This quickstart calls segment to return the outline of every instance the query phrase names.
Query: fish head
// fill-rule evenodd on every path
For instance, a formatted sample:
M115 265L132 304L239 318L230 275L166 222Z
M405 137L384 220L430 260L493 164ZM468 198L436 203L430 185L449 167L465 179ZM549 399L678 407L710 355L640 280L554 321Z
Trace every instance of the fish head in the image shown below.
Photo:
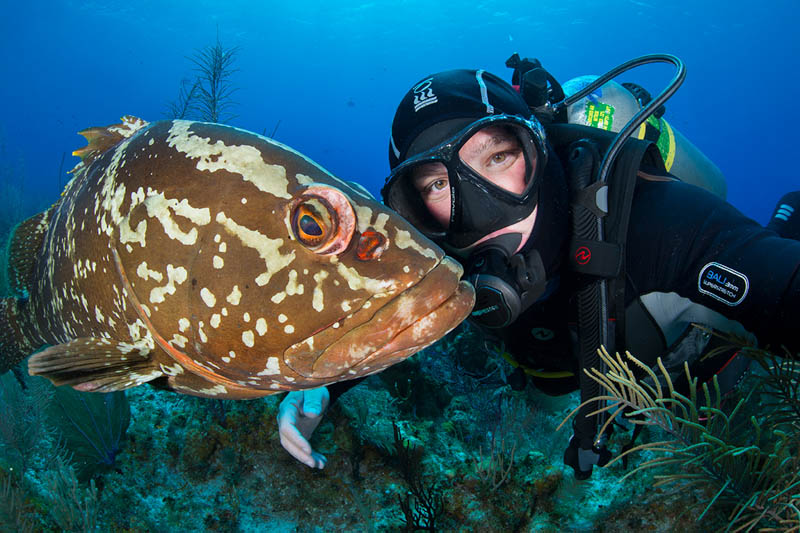
M268 393L311 388L375 373L432 344L466 318L474 303L474 289L461 279L462 267L399 215L380 203L361 187L340 180L303 155L271 139L231 127L206 123L170 121L154 124L131 141L127 149L134 155L125 165L128 178L146 173L143 183L128 188L141 191L139 203L121 221L119 234L128 237L120 248L120 267L129 273L132 290L147 310L146 320L163 348L181 368L161 365L174 378L187 371L230 390L241 388ZM129 237L144 232L136 243ZM137 161L154 169L137 168ZM159 163L154 165L152 155L158 154Z

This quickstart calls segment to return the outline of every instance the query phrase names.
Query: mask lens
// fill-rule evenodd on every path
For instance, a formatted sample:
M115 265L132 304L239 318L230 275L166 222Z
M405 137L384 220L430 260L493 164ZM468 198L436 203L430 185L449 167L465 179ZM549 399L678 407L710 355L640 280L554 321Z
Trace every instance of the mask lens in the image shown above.
M528 190L532 183L538 160L536 147L528 130L513 124L489 124L477 130L464 140L458 151L458 156L461 163L470 169L475 176L480 178L490 185L517 196L523 196Z
M414 142L409 150L412 155L394 169L382 191L382 195L386 204L397 211L430 238L451 240L460 234L465 242L473 242L480 232L485 233L520 220L529 214L537 200L532 196L537 182L537 167L545 167L547 155L543 146L543 132L538 122L514 116L494 115L474 122L462 128L463 120L457 123L460 130L450 133L456 124L447 123L448 128L433 127L435 135L426 130ZM437 199L437 202L425 201L422 194L426 191L431 195L428 200ZM449 136L441 137L446 129Z
M397 211L414 225L427 233L441 233L445 231L449 223L450 199L450 189L447 169L441 160L434 158L427 158L417 161L411 162L396 169L394 173L395 178L390 188L384 193L386 204ZM445 213L437 217L438 212Z

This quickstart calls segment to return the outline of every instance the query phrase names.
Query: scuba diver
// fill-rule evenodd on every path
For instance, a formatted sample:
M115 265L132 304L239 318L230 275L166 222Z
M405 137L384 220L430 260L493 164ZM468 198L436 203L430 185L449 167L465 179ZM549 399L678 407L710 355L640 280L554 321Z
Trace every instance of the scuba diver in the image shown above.
M783 197L766 229L724 201L719 176L697 173L692 186L666 170L664 154L653 140L633 136L682 82L682 63L671 56L646 56L645 62L667 59L679 68L671 86L642 107L618 132L568 121L568 109L635 63L626 64L567 96L558 93L545 71L544 97L535 100L498 77L482 70L452 70L431 75L413 85L399 104L392 124L389 152L391 172L381 192L384 202L459 260L476 289L477 301L469 319L500 344L502 355L516 368L507 381L516 390L530 382L545 393L558 395L580 390L582 401L599 396L599 386L585 375L584 369L603 369L596 349L603 344L610 353L629 351L650 367L660 358L677 381L686 362L702 383L716 376L723 391L734 388L750 361L734 350L714 350L721 343L711 331L736 335L754 344L800 350L800 342L794 332L800 313L800 227L795 213L800 192ZM310 447L308 440L330 400L354 384L346 381L327 388L290 392L282 402L278 417L282 445L296 458L311 467L324 468L325 458ZM602 420L587 407L576 417L564 460L581 480L611 459L606 435L597 433ZM684 143L682 153L690 159L700 153ZM709 168L705 161L694 160L694 169ZM718 354L701 362L701 353Z

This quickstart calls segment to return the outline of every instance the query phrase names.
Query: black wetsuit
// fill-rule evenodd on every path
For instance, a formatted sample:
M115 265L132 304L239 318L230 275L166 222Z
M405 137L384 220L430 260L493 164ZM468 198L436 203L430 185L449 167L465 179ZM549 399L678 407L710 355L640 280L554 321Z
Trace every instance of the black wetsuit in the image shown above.
M625 348L650 365L686 340L694 322L721 331L757 339L759 346L786 347L794 353L800 351L800 253L800 234L787 224L780 228L784 237L746 217L729 204L702 189L676 181L653 181L639 178L635 190L626 247L626 299ZM529 369L578 371L577 356L573 352L575 304L570 296L572 285L568 276L562 282L558 292L546 301L532 307L500 334L507 350L516 360ZM530 379L545 392L558 394L577 389L577 378L548 379L534 376Z

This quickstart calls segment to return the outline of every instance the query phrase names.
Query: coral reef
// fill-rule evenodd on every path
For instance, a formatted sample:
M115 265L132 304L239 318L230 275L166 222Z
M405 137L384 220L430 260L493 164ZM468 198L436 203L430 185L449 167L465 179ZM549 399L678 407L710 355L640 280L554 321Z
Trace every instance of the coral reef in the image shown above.
M443 496L435 481L428 483L422 473L422 452L420 447L413 444L403 438L398 426L394 424L394 451L397 465L408 488L407 494L397 497L403 514L402 519L405 531L415 531L419 530L430 531L436 531L436 521L441 515L443 511Z
M504 382L513 369L485 347L474 330L463 325L441 342L384 373L370 377L341 397L331 408L312 439L313 446L329 457L325 470L312 470L295 461L279 445L276 417L280 396L248 401L207 400L141 387L129 390L130 424L115 464L83 478L40 407L55 395L30 377L24 390L10 373L2 378L0 435L18 435L19 443L4 436L0 464L0 529L47 531L98 529L104 531L386 531L676 531L744 530L749 526L791 531L797 489L797 421L785 403L796 397L797 366L774 366L783 360L764 358L762 369L733 397L717 403L713 386L695 384L696 396L673 396L667 383L657 379L631 378L633 361L613 358L608 399L638 416L617 415L625 424L645 426L639 446L625 455L633 457L633 470L626 470L621 461L595 471L588 481L576 481L561 459L569 434L555 429L577 403L577 395L550 398L531 388L516 392ZM616 431L609 445L617 451L629 440L625 432ZM675 434L665 440L650 419ZM777 405L769 414L758 406ZM36 425L31 434L20 430Z

